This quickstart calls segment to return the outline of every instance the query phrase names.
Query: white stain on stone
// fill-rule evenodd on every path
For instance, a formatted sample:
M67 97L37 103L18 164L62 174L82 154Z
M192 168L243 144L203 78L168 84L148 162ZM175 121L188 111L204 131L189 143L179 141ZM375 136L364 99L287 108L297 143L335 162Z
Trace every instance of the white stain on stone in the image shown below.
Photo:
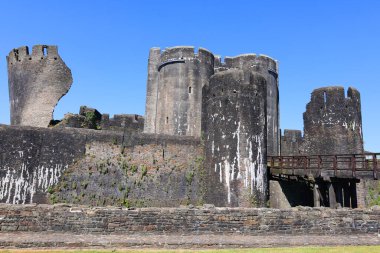
M262 142L264 138L263 134L247 137L247 133L244 132L244 128L241 128L240 122L238 120L236 131L232 133L232 137L236 140L236 153L233 153L233 156L221 157L221 162L215 164L215 173L219 168L220 178L220 182L225 184L227 192L227 197L228 203L231 203L231 199L232 191L231 187L233 180L242 180L244 187L250 190L251 195L256 191L263 193L265 192L265 180L264 176L266 167L264 161L265 158L263 152L264 147ZM226 151L229 149L229 145L222 145ZM224 172L224 177L222 176L222 172ZM240 142L243 140L244 143Z
M6 171L5 176L0 178L0 200L3 201L5 200L6 203L17 204L33 203L33 198L37 190L43 192L47 192L48 188L53 186L58 183L58 181L61 176L63 171L67 169L68 165L56 164L49 167L40 165L34 168L31 176L30 169L27 168L27 164L22 163L19 168L10 168L8 167L0 168L1 170Z
M232 169L227 159L226 161L225 159L224 164L225 174L225 178L227 189L228 196L227 198L229 204L231 201L231 183L230 185L232 178L233 180Z

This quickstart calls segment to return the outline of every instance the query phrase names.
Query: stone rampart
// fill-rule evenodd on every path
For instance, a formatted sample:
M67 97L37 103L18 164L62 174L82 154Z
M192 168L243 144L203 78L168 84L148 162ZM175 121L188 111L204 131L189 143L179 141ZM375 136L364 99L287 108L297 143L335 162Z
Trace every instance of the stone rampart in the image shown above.
M65 203L86 204L100 206L106 205L127 206L178 206L182 204L202 204L203 178L203 150L199 139L191 137L139 134L133 134L128 131L123 132L68 128L54 129L10 126L0 125L0 198L0 202L14 204L45 203Z

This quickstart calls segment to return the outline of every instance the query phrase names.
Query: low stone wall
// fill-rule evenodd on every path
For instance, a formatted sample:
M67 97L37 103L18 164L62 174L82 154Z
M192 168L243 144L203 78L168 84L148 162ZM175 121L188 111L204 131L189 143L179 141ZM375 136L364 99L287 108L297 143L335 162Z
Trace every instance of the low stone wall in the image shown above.
M178 208L150 208L132 209L109 207L100 207L94 208L83 206L59 205L20 205L0 204L0 232L17 231L43 232L68 232L81 234L86 233L113 234L124 233L128 234L140 232L154 234L168 234L173 233L190 234L229 234L264 235L287 234L301 235L310 234L320 235L333 234L376 234L380 228L380 207L365 210L361 209L294 208L285 210L275 209L233 208L217 208L207 205L195 208L188 207Z

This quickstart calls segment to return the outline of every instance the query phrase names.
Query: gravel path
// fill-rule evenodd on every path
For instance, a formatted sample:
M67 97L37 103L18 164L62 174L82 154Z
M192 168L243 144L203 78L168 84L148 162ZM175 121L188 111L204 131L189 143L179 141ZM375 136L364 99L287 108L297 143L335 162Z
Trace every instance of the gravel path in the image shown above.
M84 248L175 248L215 248L278 247L315 246L332 246L355 245L380 245L380 236L376 235L339 235L319 236L309 235L299 236L287 235L281 236L277 235L269 236L226 235L181 235L175 234L163 235L141 234L119 234L105 235L83 234L57 233L8 232L0 232L0 248Z

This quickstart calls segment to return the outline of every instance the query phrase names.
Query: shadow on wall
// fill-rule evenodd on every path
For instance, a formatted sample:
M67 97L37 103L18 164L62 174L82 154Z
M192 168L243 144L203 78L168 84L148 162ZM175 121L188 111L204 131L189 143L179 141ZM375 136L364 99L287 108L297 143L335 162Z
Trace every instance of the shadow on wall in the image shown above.
M270 206L273 208L288 208L298 206L307 206L314 207L313 189L307 181L287 180L283 180L272 179L270 182Z

